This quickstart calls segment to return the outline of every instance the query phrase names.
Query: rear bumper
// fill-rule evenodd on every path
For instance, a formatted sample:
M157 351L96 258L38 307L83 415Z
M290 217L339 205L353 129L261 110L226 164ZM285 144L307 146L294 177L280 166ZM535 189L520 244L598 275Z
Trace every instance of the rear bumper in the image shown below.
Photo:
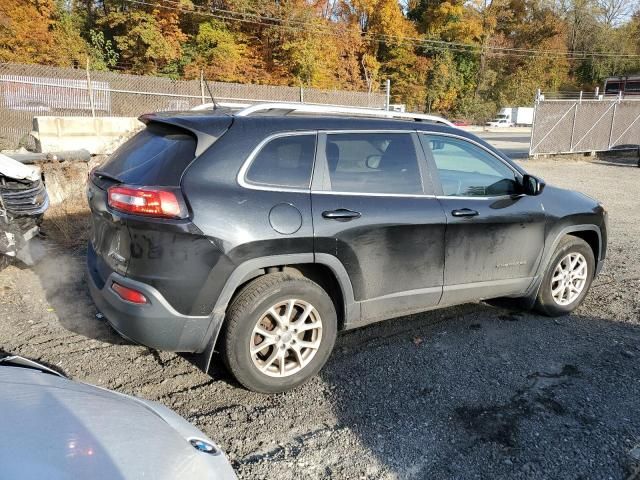
M210 336L213 317L207 316L189 316L178 313L156 289L143 283L125 277L115 272L111 272L105 281L101 280L89 257L87 268L87 279L91 296L96 306L116 331L126 338L143 345L160 350L183 352L201 352L207 345ZM114 281L124 286L137 290L146 296L149 303L142 305L125 301L110 288Z

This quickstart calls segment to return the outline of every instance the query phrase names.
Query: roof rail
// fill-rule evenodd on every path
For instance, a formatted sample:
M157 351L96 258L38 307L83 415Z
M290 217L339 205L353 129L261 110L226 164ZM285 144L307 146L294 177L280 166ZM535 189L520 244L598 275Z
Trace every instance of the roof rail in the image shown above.
M238 109L244 109L252 105L251 103L223 102L216 102L216 104L210 103L206 103L198 105L189 110L196 111L211 110L215 106L223 108Z
M285 115L292 112L307 113L333 114L356 115L385 118L394 118L418 121L429 121L454 127L453 123L439 116L417 113L409 113L378 109L358 107L349 107L329 105L298 103L272 102L274 103L258 103L247 107L235 113L236 116L248 116L254 113L272 110L277 110L284 111Z

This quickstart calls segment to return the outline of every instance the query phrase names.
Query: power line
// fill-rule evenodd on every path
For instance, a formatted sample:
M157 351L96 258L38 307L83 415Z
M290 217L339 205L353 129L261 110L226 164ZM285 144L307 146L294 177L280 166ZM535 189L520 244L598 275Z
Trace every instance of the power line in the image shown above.
M529 57L535 54L549 56L549 55L570 60L579 60L598 57L607 58L640 58L640 54L630 54L607 52L547 50L541 49L530 49L511 47L485 46L440 40L411 37L406 37L384 34L373 34L359 30L361 36L380 43L391 41L403 43L408 43L441 51L448 50L474 54L486 54L490 52L495 56ZM191 9L182 7L178 1L172 0L163 0L163 3L169 3L176 6L160 5L143 0L124 0L130 3L200 15L221 19L301 31L306 31L310 28L316 32L338 36L342 36L330 27L316 24L307 21L270 16L247 12L239 12L213 7L209 10L203 10L201 6ZM265 23L266 22L277 22L277 24ZM296 27L288 23L300 25ZM217 14L213 12L221 12Z

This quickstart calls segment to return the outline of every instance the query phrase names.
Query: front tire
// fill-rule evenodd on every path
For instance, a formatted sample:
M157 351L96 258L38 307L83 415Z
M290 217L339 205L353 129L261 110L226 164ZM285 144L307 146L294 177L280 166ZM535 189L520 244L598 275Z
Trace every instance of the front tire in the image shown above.
M278 393L292 389L305 382L319 371L326 362L333 348L337 332L337 317L333 302L321 287L307 278L284 273L266 274L254 280L244 287L229 307L221 347L224 362L237 381L250 390L263 393Z
M536 310L548 316L559 316L568 314L578 307L584 299L589 289L594 276L595 266L595 260L593 252L588 243L577 237L568 235L561 240L549 264L541 285L536 301Z

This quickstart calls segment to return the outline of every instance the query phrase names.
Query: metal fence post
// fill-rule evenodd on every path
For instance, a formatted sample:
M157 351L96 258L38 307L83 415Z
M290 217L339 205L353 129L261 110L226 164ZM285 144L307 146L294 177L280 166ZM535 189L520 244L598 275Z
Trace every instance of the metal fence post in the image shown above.
M572 124L570 140L570 146L569 151L573 153L573 143L575 131L575 127L578 108L578 106L580 102L574 104L573 109L574 107L574 114ZM581 94L582 96L582 91Z
M529 152L529 156L534 155L533 148L533 144L535 132L537 111L539 107L540 101L541 90L538 88L536 92L536 95L534 103L534 108L532 121L532 125L530 137Z
M619 101L615 103L614 102L613 109L612 118L610 128L608 144L608 150L611 150L612 144L613 127L614 127L616 112Z
M204 74L203 69L201 69L200 72L200 82L201 100L201 104L205 105L205 93Z
M386 79L385 86L385 110L390 110L390 88L391 82L390 84L390 79Z
M88 94L89 98L89 102L92 115L93 118L95 118L95 109L92 84L90 74L90 61L87 55L86 65L87 87Z
M299 95L299 99L300 103L304 103L304 89L302 85L300 85Z

